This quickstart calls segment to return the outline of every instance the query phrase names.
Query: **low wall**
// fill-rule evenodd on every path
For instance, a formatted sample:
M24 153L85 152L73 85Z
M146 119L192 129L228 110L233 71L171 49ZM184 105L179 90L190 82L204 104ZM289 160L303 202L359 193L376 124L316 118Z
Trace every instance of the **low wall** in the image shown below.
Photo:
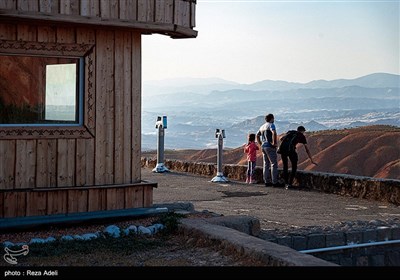
M193 239L197 239L197 244L206 244L230 255L237 254L249 257L251 259L259 261L268 266L301 266L324 267L335 267L336 264L317 258L311 255L301 253L290 248L269 242L240 231L213 223L209 223L206 219L182 219L179 228L184 235L189 236ZM235 223L232 218L229 222L231 226Z
M295 178L297 184L305 188L312 189L335 194L392 203L396 205L400 205L400 180L382 179L378 179L369 177L340 174L316 172L298 171ZM199 162L191 162L175 160L165 160L164 164L168 169L181 172L185 172L212 177L216 175L216 164ZM227 164L223 166L223 173L228 179L235 180L244 181L247 167L243 165L237 165ZM156 164L156 159L142 157L141 161L142 167L154 168ZM255 179L260 182L263 182L262 167L257 167L255 171ZM282 170L279 170L279 175L282 179Z
M370 229L355 231L344 231L324 233L313 233L301 235L271 236L265 240L281 245L286 246L299 251L326 248L332 248L332 251L316 252L310 252L309 254L328 261L344 266L400 266L400 243L378 245L374 244L386 241L396 241L400 240L400 227L394 226L392 227L379 227L375 229ZM345 248L340 246L358 245L361 244L373 245L375 246L355 247Z
M339 249L334 251L314 253L309 254L318 258L334 263L344 266L396 266L396 267L400 266L400 244L389 244L386 245L366 247L346 249Z

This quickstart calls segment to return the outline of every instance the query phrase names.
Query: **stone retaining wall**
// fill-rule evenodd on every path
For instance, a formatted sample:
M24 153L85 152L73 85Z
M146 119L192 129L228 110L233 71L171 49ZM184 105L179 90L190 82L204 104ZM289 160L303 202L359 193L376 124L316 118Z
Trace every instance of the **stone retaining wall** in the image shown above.
M349 249L315 253L309 254L322 259L343 266L396 266L396 267L400 266L400 244L390 244L384 245L367 247L353 248Z
M213 223L210 223L202 219L182 219L179 228L183 234L197 240L199 245L203 242L218 249L218 251L230 254L237 254L247 256L252 259L262 262L268 266L301 266L324 267L332 267L337 266L332 263L315 257L311 255L300 253L290 248L269 242L240 231ZM232 224L233 220L227 222Z
M381 226L374 229L343 231L324 233L312 233L305 235L301 235L271 236L265 239L268 241L283 245L299 251L306 250L333 247L357 244L365 244L384 241L395 240L400 240L400 226ZM344 266L400 266L400 243L392 244L335 250L323 252L310 253L319 258Z
M342 174L302 171L298 171L296 175L296 181L295 183L305 188L312 189L335 194L392 203L396 205L400 205L400 180L384 179L377 179L369 177L357 176ZM211 177L216 175L216 164L199 162L191 162L175 160L165 160L164 165L171 170L182 172L187 172L199 175L209 176ZM247 167L243 165L237 165L227 164L223 166L223 173L228 179L235 180L244 181ZM142 167L154 168L156 164L156 159L142 157L141 161ZM262 183L263 180L262 171L262 167L257 167L255 171L255 179ZM279 175L282 179L282 170L279 170Z

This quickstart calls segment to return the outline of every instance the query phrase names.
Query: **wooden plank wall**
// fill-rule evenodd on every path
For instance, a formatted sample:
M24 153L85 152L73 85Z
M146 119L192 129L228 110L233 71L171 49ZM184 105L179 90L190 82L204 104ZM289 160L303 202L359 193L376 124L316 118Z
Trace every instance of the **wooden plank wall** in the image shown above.
M90 118L84 113L85 122L94 123L93 138L59 139L0 139L0 217L15 217L29 215L40 215L138 207L148 207L152 205L152 190L154 186L137 186L133 188L95 188L81 189L82 186L110 186L140 182L141 130L141 36L140 32L96 29L72 26L40 25L21 23L16 24L0 22L0 39L37 42L89 44L94 45L91 61L86 60L84 85L86 98L89 87L95 98L95 118ZM194 26L195 2L178 0L0 0L0 9L70 15L175 24L190 28ZM41 191L27 191L23 189L41 189ZM88 108L88 99L85 99L84 108ZM91 77L90 85L87 78L90 73ZM57 192L50 188L61 188Z
M188 0L0 0L0 9L7 9L28 12L32 12L36 11L45 13L99 17L106 19L116 19L146 22L171 23L190 28L195 27L195 3Z
M82 28L26 25L15 25L0 23L0 38L7 40L22 40L26 41L95 44L94 51L92 80L96 98L95 138L86 139L28 139L0 140L0 190L8 190L12 191L0 192L0 217L13 217L29 215L39 215L113 209L121 209L125 207L151 207L152 187L135 189L111 188L80 190L78 186L131 184L140 181L141 117L141 33L126 31L107 31ZM34 188L55 188L69 187L73 189L47 192L16 191L19 189ZM85 78L85 90L89 81ZM87 66L85 72L88 76Z
M93 187L61 188L35 189L27 191L8 190L4 192L0 192L0 218L8 218L24 216L42 216L46 215L74 213L91 211L112 210L134 208L151 207L153 203L153 190L154 184L148 183L138 183L140 184Z
M135 32L125 31L112 31L94 30L83 28L53 27L29 25L13 25L0 23L0 38L8 40L20 40L44 42L85 43L95 44L94 51L98 57L94 56L93 63L94 67L93 80L96 97L96 116L95 137L90 139L30 139L0 140L0 189L34 188L53 187L67 187L114 184L126 184L140 181L140 175L141 91L141 35Z

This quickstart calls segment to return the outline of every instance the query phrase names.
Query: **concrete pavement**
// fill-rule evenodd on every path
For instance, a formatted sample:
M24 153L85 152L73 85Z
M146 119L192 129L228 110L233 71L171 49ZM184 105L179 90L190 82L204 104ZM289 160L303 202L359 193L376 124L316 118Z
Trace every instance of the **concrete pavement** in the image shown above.
M400 207L387 203L323 193L314 191L296 190L286 190L282 188L266 188L263 184L249 185L242 182L231 181L225 184L211 183L212 177L199 176L187 173L172 172L166 173L154 173L148 168L142 168L142 180L158 183L158 188L154 188L154 203L163 203L184 201L193 203L196 211L207 210L225 215L249 215L260 219L261 229L267 229L312 226L330 226L343 221L370 220L383 219L391 217L400 217Z

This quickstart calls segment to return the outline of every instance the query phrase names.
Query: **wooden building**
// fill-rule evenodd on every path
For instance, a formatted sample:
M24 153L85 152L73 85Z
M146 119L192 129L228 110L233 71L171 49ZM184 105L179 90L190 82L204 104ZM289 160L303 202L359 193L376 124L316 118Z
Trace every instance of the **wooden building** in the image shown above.
M196 0L0 0L0 218L20 217L146 207L152 207L153 183L141 182L141 35L157 33L176 38L195 38L195 10Z

